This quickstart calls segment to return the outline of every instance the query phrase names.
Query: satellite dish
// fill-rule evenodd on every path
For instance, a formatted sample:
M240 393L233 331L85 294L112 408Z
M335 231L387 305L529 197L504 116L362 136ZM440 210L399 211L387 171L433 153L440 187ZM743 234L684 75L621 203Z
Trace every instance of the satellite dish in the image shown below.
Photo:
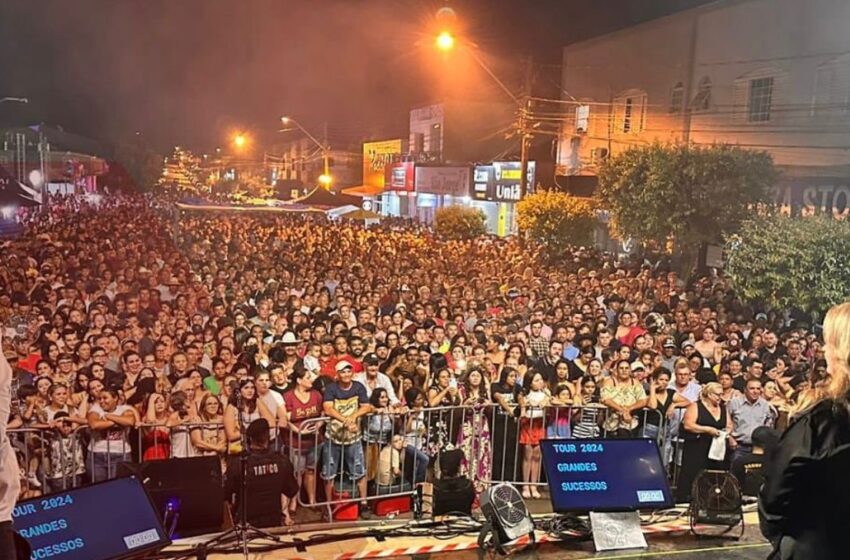
M44 183L44 178L42 174L39 170L35 169L28 174L29 181L32 186L36 188L40 188Z

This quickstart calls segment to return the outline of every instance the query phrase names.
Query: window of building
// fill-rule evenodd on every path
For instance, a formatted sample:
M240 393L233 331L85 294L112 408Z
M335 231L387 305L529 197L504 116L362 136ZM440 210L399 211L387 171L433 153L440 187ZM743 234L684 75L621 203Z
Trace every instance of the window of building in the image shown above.
M771 118L771 111L773 95L774 81L773 76L750 79L747 109L747 118L749 122L768 122Z
M850 57L845 55L830 61L818 67L816 72L814 90L812 100L812 115L830 118L847 116L850 112Z
M645 126L647 97L645 93L634 90L621 95L614 99L615 119L615 131L626 134L643 132Z
M672 87L670 102L669 113L673 114L682 112L684 97L684 86L682 82L678 82Z
M589 129L590 109L590 105L580 105L576 107L576 112L575 116L576 120L576 132L587 132Z
M701 79L697 87L697 91L692 101L691 106L692 110L698 112L710 110L711 102L712 84L710 79L706 76Z

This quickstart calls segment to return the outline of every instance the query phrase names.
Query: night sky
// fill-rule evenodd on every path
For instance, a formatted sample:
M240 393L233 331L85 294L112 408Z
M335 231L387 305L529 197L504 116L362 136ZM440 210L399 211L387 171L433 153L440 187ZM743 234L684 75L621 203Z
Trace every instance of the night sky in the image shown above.
M502 94L462 51L447 56L433 49L433 37L445 23L434 16L443 5L454 9L456 34L476 44L478 54L513 90L521 84L523 56L533 56L543 80L556 81L560 46L707 1L703 0L289 0L0 0L0 96L27 96L29 105L0 104L0 127L45 122L107 142L125 139L139 130L148 144L164 152L177 143L204 151L224 142L233 131L245 130L261 138L273 135L280 115L289 114L319 132L324 122L330 123L331 143L339 146L364 137L385 137L405 131L409 108L449 96L468 99L499 99Z

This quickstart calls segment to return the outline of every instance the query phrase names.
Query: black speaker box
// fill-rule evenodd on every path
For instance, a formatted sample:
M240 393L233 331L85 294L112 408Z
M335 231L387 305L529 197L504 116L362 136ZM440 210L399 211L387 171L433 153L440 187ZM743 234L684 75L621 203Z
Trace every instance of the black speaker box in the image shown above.
M142 481L155 505L161 520L169 504L176 506L177 522L174 538L220 531L224 522L224 494L220 459L214 455L201 457L169 459L144 462L140 464L130 463L121 463L118 467L118 476L134 474Z

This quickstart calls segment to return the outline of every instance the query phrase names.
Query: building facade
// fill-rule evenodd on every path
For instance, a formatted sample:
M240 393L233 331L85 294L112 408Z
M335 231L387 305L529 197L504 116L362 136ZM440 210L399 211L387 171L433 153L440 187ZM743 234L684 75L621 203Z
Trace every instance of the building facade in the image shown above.
M819 207L847 214L850 203L850 39L850 3L845 0L726 0L699 7L563 48L562 89L571 95L564 98L565 118L558 153L558 170L563 175L594 176L602 161L629 148L656 142L683 142L695 145L727 144L769 152L782 173L777 199L794 207Z

